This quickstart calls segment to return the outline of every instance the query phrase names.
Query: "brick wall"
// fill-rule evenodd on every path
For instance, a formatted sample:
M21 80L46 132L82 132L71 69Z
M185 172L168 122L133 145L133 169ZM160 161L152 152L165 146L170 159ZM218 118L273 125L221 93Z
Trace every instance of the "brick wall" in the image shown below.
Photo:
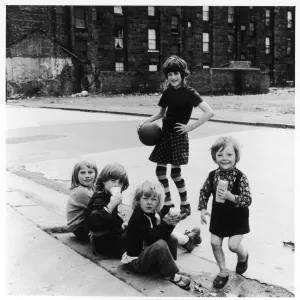
M250 69L214 68L210 70L205 70L193 71L187 79L187 84L196 89L199 93L204 95L211 94L225 94L229 93L242 94L248 94L267 93L270 83L267 74L263 73L258 69ZM160 92L163 90L165 79L164 75L160 72L114 72L104 71L99 73L100 87L100 92L107 93L107 92L118 93L136 93L134 92L151 93Z

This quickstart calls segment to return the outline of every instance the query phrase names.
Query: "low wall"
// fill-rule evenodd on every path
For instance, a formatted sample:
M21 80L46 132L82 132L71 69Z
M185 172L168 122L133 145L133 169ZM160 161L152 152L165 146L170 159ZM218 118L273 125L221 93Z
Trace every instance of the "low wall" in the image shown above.
M201 94L226 94L230 93L237 94L252 94L267 93L270 85L270 81L269 77L266 73L262 73L260 69L248 68L244 69L222 68L211 68L213 69L208 69L192 71L190 75L187 79L187 83L194 88ZM100 92L107 93L131 93L135 92L150 93L161 92L163 89L165 78L162 72L148 72L144 71L130 72L116 72L102 71L104 72L99 72Z

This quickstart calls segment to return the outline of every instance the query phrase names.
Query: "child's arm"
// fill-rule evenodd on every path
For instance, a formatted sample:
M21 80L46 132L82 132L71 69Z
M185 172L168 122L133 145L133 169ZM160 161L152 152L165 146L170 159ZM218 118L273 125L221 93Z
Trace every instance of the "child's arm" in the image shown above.
M176 129L179 129L176 131L183 133L189 132L195 129L206 122L214 116L214 113L211 107L204 101L202 101L198 106L204 113L199 119L190 124L184 125L186 124L177 123Z
M212 192L211 187L210 180L209 176L208 176L201 190L200 191L199 201L198 208L201 212L201 224L207 224L206 219L206 215L210 216L210 214L211 213L207 212L207 204L210 196Z
M138 127L138 131L140 130L141 126L147 123L148 123L152 122L161 118L165 115L166 107L160 107L160 108L159 112L153 115L139 124Z
M241 178L238 189L238 195L235 195L233 194L229 191L224 192L224 198L229 200L230 201L234 202L236 207L246 207L250 206L252 202L252 198L251 196L249 183L247 178L244 174Z

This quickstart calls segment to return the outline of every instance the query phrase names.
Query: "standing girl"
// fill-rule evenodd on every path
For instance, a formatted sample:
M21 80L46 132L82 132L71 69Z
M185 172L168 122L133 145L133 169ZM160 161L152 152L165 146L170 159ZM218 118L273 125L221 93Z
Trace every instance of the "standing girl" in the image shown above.
M242 274L247 270L249 253L241 244L244 234L250 233L249 222L249 211L248 207L251 205L252 201L248 179L241 171L236 168L236 164L240 159L240 149L236 140L231 137L219 137L211 148L211 155L214 162L218 164L219 168L209 173L209 175L200 191L199 203L198 208L201 212L201 224L206 224L206 215L210 215L207 211L207 203L211 194L213 194L212 210L209 230L211 233L211 241L212 249L220 271L213 283L214 287L221 288L227 283L229 276L225 263L225 258L222 246L224 237L229 237L228 244L229 250L237 254L237 260L236 273ZM219 183L220 180L228 184L228 187L221 187Z
M94 190L94 184L98 175L98 170L96 164L90 161L86 160L81 160L75 164L72 174L71 183L70 194L67 203L66 213L67 215L67 229L69 232L73 232L76 237L80 240L84 240L88 241L89 230L86 224L86 215L85 213L90 199L93 194Z
M96 251L100 253L111 257L120 258L125 250L125 232L123 220L118 214L118 207L122 202L122 192L128 188L129 182L127 173L125 169L122 165L116 163L106 165L101 172L96 182L95 192L89 202L87 210L88 220L87 219L88 226L91 232L91 242Z
M183 289L189 289L190 281L188 277L178 274L179 270L175 262L177 258L177 251L178 239L171 233L180 219L179 215L173 215L168 214L162 218L158 213L163 205L164 191L162 186L159 182L155 183L147 181L137 187L134 193L133 208L134 210L128 224L126 242L126 251L122 258L122 262L128 265L135 272L143 274L153 272L159 272L165 278Z
M214 114L212 109L206 102L202 100L198 92L185 84L185 79L189 74L186 62L182 59L176 56L172 56L166 60L163 66L163 71L168 82L168 86L164 91L158 104L160 108L159 112L147 119L138 126L138 132L142 125L159 119L163 117L162 134L161 140L155 147L149 158L150 161L157 163L156 172L157 178L163 185L166 198L163 211L167 212L174 204L172 203L167 176L167 165L171 163L171 177L177 187L181 201L180 207L181 215L181 219L184 219L191 214L190 205L187 198L187 193L184 179L181 175L181 165L188 164L189 154L189 142L187 133L195 129L210 119ZM187 125L190 119L194 107L198 106L204 113L199 119L191 124Z

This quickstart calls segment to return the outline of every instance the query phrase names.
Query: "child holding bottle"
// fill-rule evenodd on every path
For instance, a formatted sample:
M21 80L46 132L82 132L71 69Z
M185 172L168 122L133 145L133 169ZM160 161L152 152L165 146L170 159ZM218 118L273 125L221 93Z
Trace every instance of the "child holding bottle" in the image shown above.
M249 221L249 207L252 201L248 179L236 166L240 159L240 148L238 142L232 137L223 136L218 138L211 147L211 155L214 162L218 165L218 169L210 172L200 192L198 210L201 210L201 224L206 224L206 216L210 215L207 211L207 204L211 193L213 197L211 216L209 230L211 233L211 244L214 255L220 270L213 282L213 286L217 288L223 288L229 279L229 274L225 262L225 256L222 248L223 238L228 237L228 244L229 250L237 254L236 274L242 274L247 270L249 254L242 244L243 236L250 232ZM227 184L227 187L219 185L220 181Z

